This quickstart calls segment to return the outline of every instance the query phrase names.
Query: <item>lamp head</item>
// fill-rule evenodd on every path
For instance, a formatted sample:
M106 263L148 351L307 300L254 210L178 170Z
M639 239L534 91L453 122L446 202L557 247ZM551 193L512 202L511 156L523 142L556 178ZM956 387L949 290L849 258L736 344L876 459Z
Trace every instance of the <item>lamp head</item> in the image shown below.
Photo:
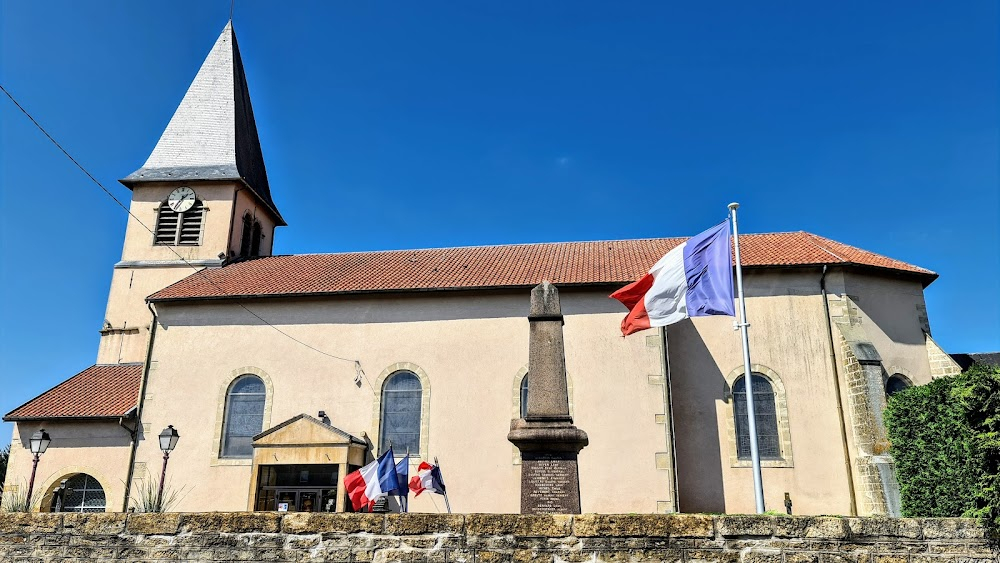
M52 440L44 429L40 429L30 437L29 442L30 451L34 454L40 455L44 453Z
M161 451L168 453L174 449L179 438L179 435L172 425L168 425L159 435L159 443Z

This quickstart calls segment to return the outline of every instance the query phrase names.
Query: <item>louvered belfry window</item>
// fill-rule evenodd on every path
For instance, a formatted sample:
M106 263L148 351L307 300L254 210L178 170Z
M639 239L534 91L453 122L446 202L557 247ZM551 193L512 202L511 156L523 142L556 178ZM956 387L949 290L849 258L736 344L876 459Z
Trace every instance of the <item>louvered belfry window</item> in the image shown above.
M159 245L200 245L202 232L205 209L201 201L197 200L189 210L182 212L173 211L165 201L160 207L155 232L155 243Z

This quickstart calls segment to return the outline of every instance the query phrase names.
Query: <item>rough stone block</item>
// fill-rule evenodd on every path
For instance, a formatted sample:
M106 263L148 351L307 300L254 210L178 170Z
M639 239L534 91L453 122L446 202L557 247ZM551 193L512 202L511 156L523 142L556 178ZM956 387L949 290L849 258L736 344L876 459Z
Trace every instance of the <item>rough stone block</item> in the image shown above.
M200 513L182 514L179 526L180 533L220 532L233 533L245 533L252 532L275 533L280 530L280 515L275 513L257 513L239 512L223 513Z
M816 552L796 551L787 551L785 554L785 563L820 563L820 554Z
M693 549L691 550L686 550L686 559L687 563L737 563L740 559L740 553L737 551L718 549Z
M782 554L780 550L746 549L740 553L742 563L782 563Z
M285 513L281 522L281 532L295 534L306 534L331 532L350 533L364 532L369 533L382 533L384 528L385 516L381 514L324 513Z
M775 517L759 515L725 515L717 518L716 521L719 533L724 537L739 537L746 536L769 537L773 535L775 530Z
M129 534L148 535L172 535L177 533L180 524L181 514L177 513L139 513L128 515L126 529Z
M711 538L715 537L715 529L714 520L711 515L693 514L674 514L661 516L661 518L666 518L669 526L670 535L674 537Z
M813 517L805 531L805 538L812 538L845 539L850 536L850 531L846 519L837 517Z
M60 530L62 523L62 514L12 513L0 513L0 534L16 534L49 533Z
M622 515L600 514L586 514L573 517L573 534L578 537L599 536L606 536L615 537L630 536L665 537L669 536L672 528L670 524L671 517L666 515Z
M548 514L540 515L486 514L470 514L465 516L465 532L469 536L508 535L546 537L557 537L570 535L572 531L572 518L568 515L552 515Z
M382 549L375 552L373 563L399 563L424 562L427 557L427 552L423 550L387 549Z
M985 537L985 529L976 520L959 518L927 518L922 520L923 537L926 539L977 539Z
M385 518L385 533L389 535L409 535L435 533L453 533L458 534L462 533L464 525L464 516L459 514L432 514L407 513L403 514L388 514Z
M72 533L88 535L117 535L125 531L126 515L121 513L64 513L63 518L63 533Z
M878 517L852 517L845 518L851 533L851 537L860 539L867 538L879 538L896 537L917 539L922 536L922 525L919 519L909 519Z

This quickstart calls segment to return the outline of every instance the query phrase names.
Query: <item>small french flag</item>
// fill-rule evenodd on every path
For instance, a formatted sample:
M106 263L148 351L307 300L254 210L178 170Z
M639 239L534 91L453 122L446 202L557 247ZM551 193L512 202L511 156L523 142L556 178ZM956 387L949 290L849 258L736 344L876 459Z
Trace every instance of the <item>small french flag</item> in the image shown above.
M622 302L630 311L620 326L624 336L640 330L672 324L690 317L717 315L735 316L733 280L733 264L729 233L729 222L727 220L714 227L693 237L671 250L658 261L643 278L616 291L610 297Z
M367 506L370 510L378 498L394 493L398 490L399 485L393 453L390 446L387 452L374 461L347 475L344 480L344 485L355 511L359 511L363 507Z
M409 484L409 489L414 492L414 496L419 496L423 491L428 491L440 494L446 494L446 488L438 466L422 461L417 469L417 475L411 478Z

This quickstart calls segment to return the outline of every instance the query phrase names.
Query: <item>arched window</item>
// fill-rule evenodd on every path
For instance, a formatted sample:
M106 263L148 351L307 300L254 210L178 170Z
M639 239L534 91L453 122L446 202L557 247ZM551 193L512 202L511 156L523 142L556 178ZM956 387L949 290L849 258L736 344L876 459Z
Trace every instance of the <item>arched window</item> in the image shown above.
M80 473L68 479L61 508L63 512L100 513L106 511L106 499L104 490L98 481L88 474Z
M395 453L404 454L407 450L412 453L420 453L420 438L422 391L420 380L414 373L407 371L400 371L389 377L383 386L381 411L379 453L386 451L391 444Z
M778 430L775 399L775 395L770 381L760 374L753 372L753 393L758 449L761 459L781 459L781 442ZM737 459L750 459L750 437L748 425L748 414L745 377L740 376L733 385L734 411L737 445Z
M229 458L248 458L253 455L252 438L262 431L266 397L266 387L261 379L253 375L242 375L234 381L227 394L220 457Z
M251 256L260 256L260 247L262 235L262 228L260 222L255 220L253 223L251 238L250 253Z
M526 415L527 411L528 393L528 374L525 374L522 379L520 385L520 418L524 419Z
M203 203L197 199L191 208L182 212L175 212L165 200L160 206L155 231L155 244L162 245L200 245L205 209Z
M902 375L897 373L888 378L885 385L885 391L886 397L890 397L896 393L912 386L912 384L909 379Z
M251 255L252 240L253 220L249 213L248 213L243 216L241 236L240 253L240 257L247 257Z

